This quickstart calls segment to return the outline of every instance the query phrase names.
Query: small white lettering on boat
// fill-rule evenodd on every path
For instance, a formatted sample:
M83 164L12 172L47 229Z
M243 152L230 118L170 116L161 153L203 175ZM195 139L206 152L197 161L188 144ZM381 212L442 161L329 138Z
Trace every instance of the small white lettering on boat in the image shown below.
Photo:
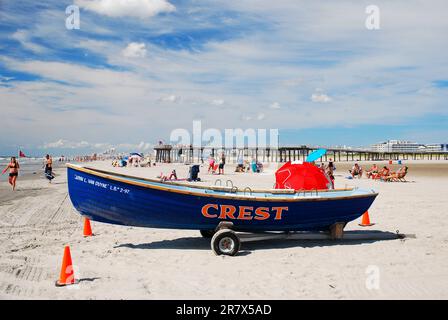
M117 192L125 194L130 194L130 189L124 188L107 183L95 180L90 178L88 179L78 175L74 175L74 180L82 182L90 185L96 187L109 190L115 192Z
M83 182L85 182L84 178L80 176L76 175L75 176L75 180Z

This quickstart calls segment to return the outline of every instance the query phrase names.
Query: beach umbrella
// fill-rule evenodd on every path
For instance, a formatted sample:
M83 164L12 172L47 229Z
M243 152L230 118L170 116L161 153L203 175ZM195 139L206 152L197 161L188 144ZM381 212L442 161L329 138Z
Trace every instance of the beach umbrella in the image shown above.
M133 152L129 154L131 155L129 156L137 156L143 158L143 154L141 153Z
M129 160L130 159L138 161L141 161L143 158L143 154L135 152L131 153L130 154Z
M325 149L318 149L309 154L306 159L306 162L311 162L315 161L320 158L324 155L326 154L327 150Z
M323 170L312 164L307 162L296 161L294 162L288 162L278 169L275 174L276 178L276 183L275 188L278 189L311 190L320 189L330 189L332 185L331 182Z

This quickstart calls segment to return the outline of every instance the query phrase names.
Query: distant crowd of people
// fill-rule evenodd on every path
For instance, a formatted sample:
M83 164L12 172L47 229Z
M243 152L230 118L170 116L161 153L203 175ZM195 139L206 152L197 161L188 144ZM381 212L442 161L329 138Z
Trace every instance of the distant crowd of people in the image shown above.
M403 181L408 171L408 167L404 166L400 167L396 172L392 171L388 166L384 166L380 169L376 164L373 164L371 168L365 172L366 177L369 179L387 181ZM361 178L364 172L362 167L356 162L349 172L352 178L356 177Z
M126 157L120 156L113 160L112 162L112 166L115 167L147 167L156 166L156 165L155 161L154 164L150 155L145 156L147 157L136 156L132 156Z
M405 181L405 177L408 172L408 166L401 166L397 171L393 171L386 165L381 168L374 164L367 170L365 172L361 165L356 162L349 171L350 176L348 177L352 179L356 177L360 179L364 175L369 179L384 181ZM334 187L334 179L335 181L334 172L336 167L331 159L327 165L323 163L316 165L321 168L331 181Z
M257 161L253 158L249 161L244 159L242 156L237 159L237 164L235 168L235 172L250 172L259 173L263 171L263 165L261 162ZM224 170L226 163L226 157L224 153L220 154L218 163L213 155L210 155L208 159L208 168L207 172L213 174L217 174L219 175L224 174Z
M408 166L401 166L396 172L392 171L387 165L380 168L374 163L368 170L364 170L361 165L356 162L349 171L350 174L349 178L360 178L364 175L369 179L387 181L403 181L408 171ZM150 155L144 156L139 156L130 154L132 156L125 157L119 156L112 161L112 166L117 167L147 167L156 166ZM259 173L263 171L263 164L254 158L249 161L241 156L237 158L235 172L243 173L248 172ZM207 173L210 174L224 175L226 163L226 156L223 151L217 158L213 155L208 156ZM334 188L336 166L331 158L327 164L324 163L316 164L324 173L331 182ZM178 178L176 171L174 170L168 175L161 174L161 178L165 180L183 180ZM15 169L16 167L13 162L11 166L12 174L11 180L13 181ZM203 163L202 156L200 161Z

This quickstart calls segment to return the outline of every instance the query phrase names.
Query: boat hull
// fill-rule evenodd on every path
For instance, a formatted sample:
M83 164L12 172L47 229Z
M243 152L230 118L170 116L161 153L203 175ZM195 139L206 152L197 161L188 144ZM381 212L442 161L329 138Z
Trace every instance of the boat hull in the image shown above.
M112 224L142 227L180 229L213 230L222 221L232 221L235 230L246 231L307 231L326 230L333 224L337 222L347 223L361 216L372 204L377 194L372 193L361 196L327 199L320 197L305 199L255 199L248 197L228 197L216 195L196 194L192 192L174 192L162 188L136 183L132 180L117 179L86 170L68 167L68 188L71 201L78 212L92 220Z

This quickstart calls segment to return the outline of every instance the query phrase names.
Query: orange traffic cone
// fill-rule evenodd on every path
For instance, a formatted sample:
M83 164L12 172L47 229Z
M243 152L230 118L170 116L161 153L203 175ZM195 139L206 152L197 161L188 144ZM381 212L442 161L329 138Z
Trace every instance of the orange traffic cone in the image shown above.
M64 255L63 257L61 271L59 280L54 284L58 287L60 287L74 284L76 283L73 268L69 246L65 246Z
M92 230L91 229L90 220L88 218L84 218L84 226L83 233L84 237L93 236Z
M362 221L361 224L358 225L361 226L365 227L374 225L374 223L371 223L370 220L369 215L367 210L363 215L362 217Z

